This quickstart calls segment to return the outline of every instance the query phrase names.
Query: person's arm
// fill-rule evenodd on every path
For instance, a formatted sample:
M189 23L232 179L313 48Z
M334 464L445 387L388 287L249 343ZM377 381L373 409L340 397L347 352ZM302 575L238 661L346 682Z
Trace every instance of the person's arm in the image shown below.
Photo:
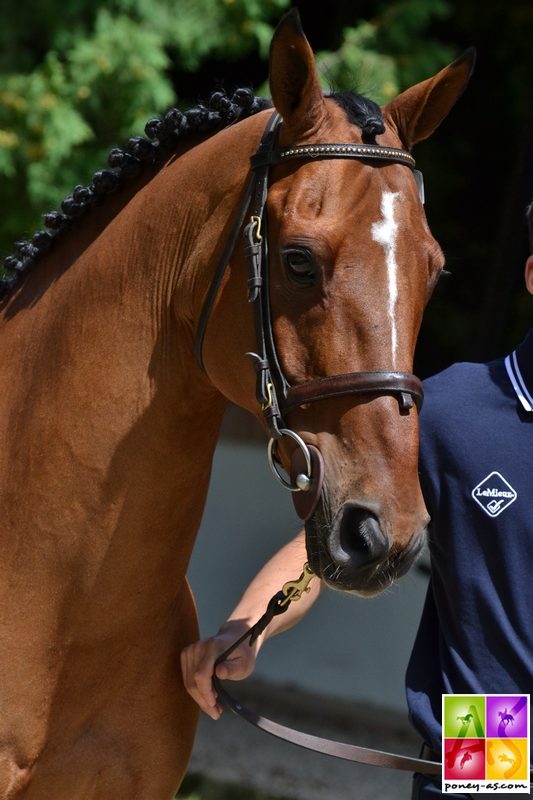
M295 538L276 553L251 582L234 610L215 636L189 645L181 653L182 674L186 689L204 712L214 719L218 719L222 712L212 684L215 659L263 616L269 601L282 587L285 582L298 578L307 559L305 545L305 535L302 530ZM275 617L265 631L251 647L247 639L223 662L216 667L216 676L221 679L241 680L252 674L258 652L266 639L292 627L306 614L320 592L321 582L315 578L299 601L291 603L287 611Z

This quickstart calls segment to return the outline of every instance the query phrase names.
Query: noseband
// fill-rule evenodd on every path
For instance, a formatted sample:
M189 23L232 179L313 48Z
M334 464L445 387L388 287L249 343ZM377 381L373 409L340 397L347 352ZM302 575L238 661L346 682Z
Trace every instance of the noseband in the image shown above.
M319 500L323 473L322 459L317 448L307 444L284 423L284 415L292 409L322 400L340 396L391 395L398 397L400 411L405 413L415 405L420 410L424 398L421 381L411 373L391 371L354 372L320 378L292 386L282 371L275 343L270 304L268 242L266 206L270 166L295 160L343 158L361 160L371 164L375 162L398 163L412 168L420 191L421 175L415 168L415 160L407 150L371 144L337 144L323 143L279 148L275 146L281 122L279 115L274 113L269 120L256 153L251 159L252 173L236 220L225 246L203 305L196 334L195 351L197 363L203 368L203 344L208 323L217 295L239 233L249 212L249 220L244 229L245 249L248 266L248 301L254 306L257 352L246 353L252 359L256 372L256 395L271 436L268 448L269 463L277 479L293 493L297 512L303 520L310 517ZM284 437L290 437L297 446L292 458L289 483L279 470L280 461L277 455L277 442Z

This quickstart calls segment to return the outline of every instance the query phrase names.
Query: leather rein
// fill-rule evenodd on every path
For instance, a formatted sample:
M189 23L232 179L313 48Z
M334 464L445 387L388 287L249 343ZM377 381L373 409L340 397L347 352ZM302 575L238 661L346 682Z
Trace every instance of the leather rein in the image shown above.
M341 742L320 737L288 727L267 718L248 708L238 701L226 690L214 672L212 680L219 699L228 709L254 726L280 739L312 751L359 763L375 766L421 773L431 775L441 775L442 763L421 758L416 758ZM274 617L285 612L291 603L298 600L309 589L308 584L315 575L306 563L302 573L297 581L289 581L271 599L263 616L231 646L216 659L215 666L226 660L237 647L248 639L250 647L263 632Z
M424 399L421 381L411 373L392 371L363 371L322 377L297 385L291 385L283 373L275 342L270 304L268 239L266 206L270 167L293 160L306 161L313 159L355 159L370 163L397 163L407 166L413 171L420 193L422 176L416 169L412 155L406 150L372 144L338 144L322 143L279 148L276 144L282 120L275 111L271 116L261 139L258 149L251 159L251 173L241 204L204 301L196 332L195 351L197 364L204 370L203 346L208 323L239 234L248 216L244 231L246 256L248 264L248 302L253 305L256 336L256 352L246 353L252 359L256 372L256 395L271 437L268 447L269 464L276 478L291 492L298 515L305 521L311 516L320 498L323 474L322 458L317 448L307 444L285 424L284 415L295 408L329 398L352 395L394 395L398 399L400 411L406 413L415 404L419 410ZM289 481L280 471L281 462L277 453L277 444L282 437L289 437L296 445L291 462Z

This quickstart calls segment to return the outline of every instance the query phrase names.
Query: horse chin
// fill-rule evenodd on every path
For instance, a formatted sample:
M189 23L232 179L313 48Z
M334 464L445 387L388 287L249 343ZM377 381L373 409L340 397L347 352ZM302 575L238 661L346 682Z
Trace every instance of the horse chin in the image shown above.
M352 572L335 564L325 554L317 559L310 560L310 564L313 570L328 587L336 591L366 598L377 596L391 586L397 576L392 576L386 565L376 568L371 574L365 575L360 574L356 575Z
M324 578L324 583L330 588L336 591L353 595L359 597L367 599L377 596L383 592L392 585L395 579L388 576L376 577L375 581L370 579L364 587L353 585L353 581L349 579L343 581L342 576L334 583Z
M385 558L378 562L361 567L345 561L341 562L333 555L326 539L320 538L319 534L324 526L312 516L306 523L306 542L309 565L318 577L333 590L368 598L378 595L387 589L399 578L407 573L419 556L425 541L425 529L413 536L406 547L398 548L393 545Z

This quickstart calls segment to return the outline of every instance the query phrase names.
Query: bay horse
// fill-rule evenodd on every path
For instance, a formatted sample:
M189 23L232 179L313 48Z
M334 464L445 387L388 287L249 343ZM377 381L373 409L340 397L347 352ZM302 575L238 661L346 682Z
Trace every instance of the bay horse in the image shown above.
M179 652L199 635L186 573L208 486L212 457L228 400L254 414L274 439L273 464L289 471L295 451L305 463L287 483L302 495L323 469L323 482L307 520L309 556L315 570L338 589L371 593L381 589L412 562L427 519L417 477L418 381L410 373L422 312L442 267L442 254L428 229L408 151L442 121L462 91L471 70L471 57L463 57L381 108L356 93L322 94L311 48L294 10L281 20L272 40L270 62L271 107L246 90L212 95L210 103L148 122L147 135L111 152L109 170L100 171L45 218L47 229L17 244L2 284L1 448L0 685L0 797L30 800L161 800L172 797L187 766L198 714L180 679ZM251 170L265 197L242 239L240 210ZM263 329L252 311L263 277L256 269L265 240L269 247L270 297L262 300ZM257 337L270 340L266 359Z

